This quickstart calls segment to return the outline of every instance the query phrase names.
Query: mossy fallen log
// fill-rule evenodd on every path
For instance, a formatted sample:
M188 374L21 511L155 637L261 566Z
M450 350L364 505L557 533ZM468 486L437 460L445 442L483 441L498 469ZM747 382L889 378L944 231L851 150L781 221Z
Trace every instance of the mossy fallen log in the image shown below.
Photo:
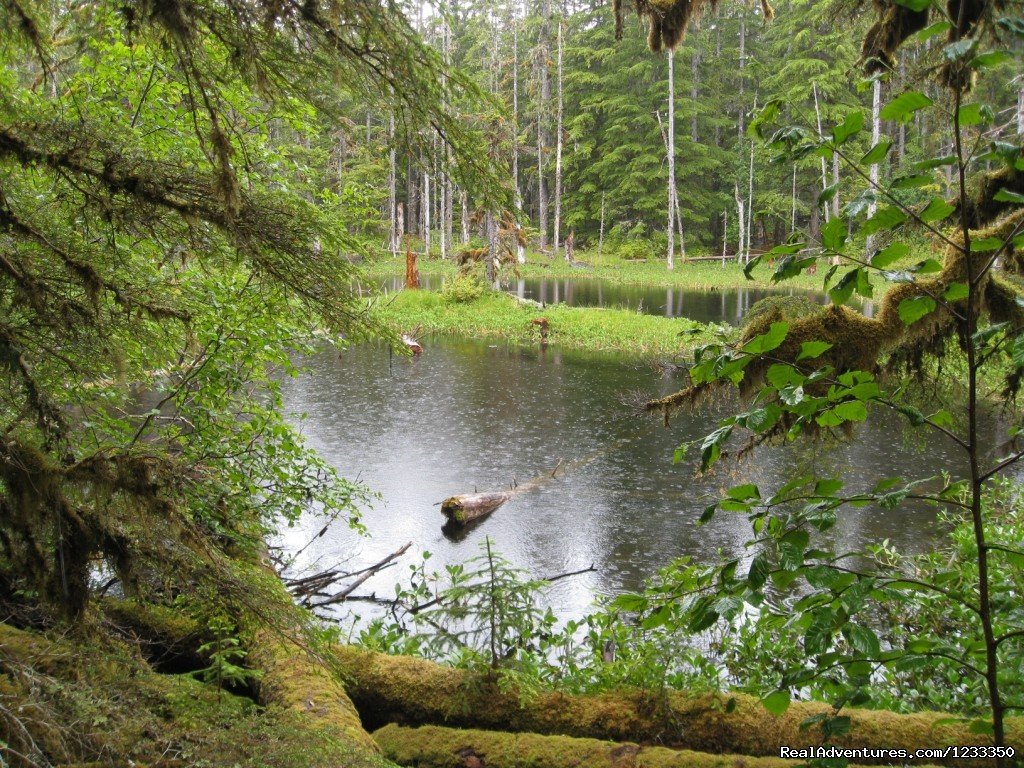
M302 714L306 722L329 731L340 742L374 753L378 751L376 743L362 726L359 714L331 666L330 659L318 659L313 652L287 631L282 631L281 621L267 621L264 615L242 616L240 635L248 651L247 664L260 672L259 695L262 703ZM297 613L290 594L275 572L268 568L255 568L251 578L253 586L269 600L263 611L276 612L286 615ZM294 626L295 632L301 632L301 626Z
M636 690L594 695L540 694L523 704L516 690L502 690L485 678L410 657L394 657L342 646L335 654L351 680L346 687L367 728L374 729L392 722L408 725L432 724L661 744L704 752L777 757L780 746L807 747L823 743L819 727L800 728L806 719L831 712L828 705L797 701L779 718L768 713L756 698L745 694L706 694L671 692L664 697ZM891 712L850 709L842 713L852 719L849 734L833 740L837 745L851 747L895 746L911 750L948 745L985 743L986 739L970 731L967 723L953 722L943 713L896 714ZM1024 718L1010 718L1007 724L1007 740L1018 750L1024 748Z
M720 755L586 738L425 726L411 728L390 724L372 734L386 757L402 765L414 765L420 768L474 768L479 765L491 768L629 768L793 768L794 761L780 758Z

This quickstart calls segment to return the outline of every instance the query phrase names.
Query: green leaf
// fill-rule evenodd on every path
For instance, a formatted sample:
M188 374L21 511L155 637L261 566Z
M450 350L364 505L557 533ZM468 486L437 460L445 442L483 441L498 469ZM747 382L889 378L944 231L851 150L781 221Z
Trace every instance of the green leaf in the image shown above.
M1013 54L1008 51L1002 50L981 53L973 59L970 64L972 68L979 69L983 69L992 67L1013 59Z
M865 404L858 400L855 400L842 403L835 407L835 412L846 421L850 421L863 422L867 417L867 408Z
M836 195L839 189L840 184L836 183L826 187L818 194L817 201L818 205L831 201Z
M743 484L745 485L736 486L728 490L727 494L728 498L740 501L747 501L753 499L760 499L760 494L757 485L753 484Z
M871 259L871 265L876 268L883 269L888 266L909 254L910 250L909 246L904 243L893 243L893 244L875 253Z
M898 96L883 107L879 114L883 120L893 120L907 124L912 118L914 113L919 110L931 106L934 102L929 97L917 91L906 91Z
M856 624L849 623L845 625L842 631L843 635L854 649L861 654L872 658L877 656L881 650L879 641L875 633L869 628Z
M939 21L927 27L914 35L913 38L918 42L923 42L928 39L937 35L946 33L953 25L948 21Z
M806 377L799 373L793 366L784 364L775 364L770 367L766 373L765 377L769 385L777 389L782 389L788 386L799 386L803 384Z
M953 155L932 158L917 163L913 166L918 170L924 171L956 164L957 158Z
M972 103L961 106L958 115L960 125L964 127L983 124L989 124L993 122L995 115L991 107L986 104Z
M859 268L851 270L844 275L835 286L828 291L828 295L833 304L837 305L841 305L847 302L851 297L856 286L858 274L861 270Z
M896 4L916 12L919 12L929 8L931 4L931 0L896 0Z
M821 237L822 245L826 248L835 251L840 251L845 244L847 237L847 221L842 217L834 217L821 228Z
M791 699L790 694L787 690L780 690L772 693L761 700L762 706L771 714L775 716L782 716L789 708Z
M993 196L993 200L1003 202L1024 203L1024 195L1003 188Z
M863 235L870 235L885 230L890 230L905 222L908 218L906 214L898 208L894 206L887 206L880 209L870 218L863 224L860 230Z
M996 250L1002 247L1004 242L1001 238L995 237L988 237L971 241L971 252L986 252Z
M800 352L796 360L810 359L814 359L819 357L833 346L831 343L818 341L802 342Z
M959 282L952 282L943 294L943 298L947 301L959 301L968 297L969 291L967 284Z
M946 45L943 50L943 55L945 59L951 62L959 61L972 53L977 45L977 40L973 38L967 37L953 42Z
M758 589L764 585L771 571L771 566L766 554L762 552L755 557L751 563L748 573L747 580L749 585L754 589Z
M843 123L835 126L833 129L833 138L836 145L842 144L861 130L864 124L864 113L859 110L854 110L847 115Z
M934 177L927 174L913 174L915 175L904 176L894 179L891 184L892 189L911 189L926 186L934 182Z
M942 220L949 216L956 208L939 198L933 198L929 203L918 215L924 222L930 222Z
M923 295L916 297L904 300L900 303L898 311L901 321L907 326L911 325L932 312L937 306L935 300L929 296Z
M879 163L886 157L893 144L891 140L887 139L883 139L875 145L865 154L861 160L861 164L866 165L871 165Z
M741 347L741 351L753 355L765 353L775 349L783 343L788 333L789 327L788 323L782 322L777 322L772 324L767 332L752 339Z

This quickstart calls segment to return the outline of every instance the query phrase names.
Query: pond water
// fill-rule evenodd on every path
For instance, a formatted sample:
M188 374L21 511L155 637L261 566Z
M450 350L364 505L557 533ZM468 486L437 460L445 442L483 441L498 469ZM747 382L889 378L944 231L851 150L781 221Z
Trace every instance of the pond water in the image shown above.
M755 302L772 295L802 295L824 304L828 300L824 294L784 289L745 288L702 291L615 283L593 278L580 277L568 279L550 279L546 278L514 279L500 283L502 290L524 298L544 303L563 303L569 306L618 308L667 317L685 317L702 323L719 322L737 325ZM371 282L368 289L371 293L380 291L393 293L404 288L404 277L397 276ZM421 276L421 288L439 291L445 282L443 276ZM862 310L869 314L870 307Z
M391 596L394 582L427 550L436 569L474 556L487 535L510 561L540 577L594 565L597 571L553 584L550 600L562 614L583 614L596 594L635 589L660 566L681 555L712 563L720 550L730 557L745 557L749 526L743 516L721 513L705 527L695 525L703 508L733 484L752 481L771 489L799 470L844 477L851 489L863 489L901 469L905 477L929 476L961 466L953 447L882 412L858 429L856 441L828 444L803 441L783 449L762 449L744 463L723 462L720 471L696 479L692 464L672 465L675 446L711 431L722 413L679 414L667 429L656 419L638 415L635 403L678 389L679 380L616 356L596 356L433 339L419 359L393 358L386 348L370 345L327 351L307 361L312 373L283 383L286 408L305 415L301 428L311 444L348 478L361 480L383 497L363 518L371 536L361 538L341 524L313 543L302 557L326 565L344 562L348 571L371 564L410 541L413 545L401 566L378 575L359 591ZM869 508L847 511L829 537L841 551L888 539L904 551L928 550L939 533L933 509L902 507L894 511ZM444 536L438 503L451 494L502 489L576 459L583 465L532 491L521 493L458 541ZM312 518L286 533L284 544L293 550L305 545L322 524Z

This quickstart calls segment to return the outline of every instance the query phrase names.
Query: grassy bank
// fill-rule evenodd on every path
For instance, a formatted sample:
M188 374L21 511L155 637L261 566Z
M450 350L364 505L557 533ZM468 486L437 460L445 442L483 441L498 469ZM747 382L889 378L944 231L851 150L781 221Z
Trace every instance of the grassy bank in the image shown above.
M767 266L757 266L753 272L754 281L746 280L741 266L731 261L724 266L719 262L690 262L677 264L673 271L668 271L662 261L630 261L610 256L597 258L595 254L581 254L580 266L572 266L562 259L550 258L541 254L529 253L527 263L519 267L520 276L526 278L554 278L599 279L614 283L685 288L693 290L705 290L726 288L779 287L769 281L773 270ZM405 273L405 257L394 259L389 257L362 264L366 275L373 279ZM423 275L451 276L457 272L454 263L437 258L420 259L418 267ZM786 282L784 286L807 290L821 290L823 269L818 275L803 275Z
M500 340L523 345L539 345L540 332L535 320L547 319L549 328L548 342L561 348L588 351L612 351L643 355L667 356L678 352L682 346L691 346L711 338L710 331L701 324L685 319L671 319L623 310L592 308L574 308L557 305L540 308L522 304L504 293L488 292L470 301L453 301L438 293L423 291L403 291L380 304L376 310L379 318L398 331L405 332L421 327L424 334Z

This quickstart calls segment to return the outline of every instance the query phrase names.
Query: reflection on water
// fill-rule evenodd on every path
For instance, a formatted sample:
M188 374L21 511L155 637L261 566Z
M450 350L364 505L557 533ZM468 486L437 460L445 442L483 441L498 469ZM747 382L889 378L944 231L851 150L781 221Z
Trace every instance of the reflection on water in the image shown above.
M364 518L371 536L363 539L341 526L316 542L307 553L329 565L346 559L361 568L412 540L412 552L431 551L435 568L473 556L486 535L506 557L538 577L596 564L597 572L556 583L550 596L556 608L575 615L585 611L596 593L633 589L670 559L685 554L705 563L715 560L720 549L730 557L744 557L749 528L744 516L721 513L704 528L694 524L704 507L730 485L752 481L769 490L799 469L845 478L850 488L863 489L901 469L905 477L928 476L960 466L953 448L918 430L905 429L884 412L858 430L857 441L826 446L804 442L786 448L761 450L740 466L724 461L721 470L706 478L694 478L692 465L671 465L674 447L711 431L721 414L680 414L668 429L647 417L638 417L627 401L659 396L675 389L679 381L615 356L571 355L554 350L521 350L475 342L433 340L419 359L391 359L386 349L371 345L324 352L308 361L312 374L283 382L286 407L292 412L309 414L302 427L309 440L345 477L361 480L384 497ZM867 508L846 511L830 536L838 549L848 550L887 538L906 551L925 551L937 536L934 510L904 507L894 511ZM444 537L438 502L452 494L496 489L532 478L559 463L595 454L589 463L535 490L517 496L459 541ZM389 595L406 565L375 577L365 588ZM286 545L299 548L320 527L314 520L287 533Z
M721 322L737 325L755 302L772 295L803 295L822 303L828 301L824 294L797 292L792 289L735 288L709 291L700 291L638 285L616 284L594 278L550 279L512 279L501 284L502 289L519 297L547 304L563 303L569 306L617 308L673 318L682 317L704 323ZM404 287L404 277L391 277L371 284L371 290L393 292L400 290ZM444 283L444 278L436 276L421 276L421 287L430 290L440 290Z

